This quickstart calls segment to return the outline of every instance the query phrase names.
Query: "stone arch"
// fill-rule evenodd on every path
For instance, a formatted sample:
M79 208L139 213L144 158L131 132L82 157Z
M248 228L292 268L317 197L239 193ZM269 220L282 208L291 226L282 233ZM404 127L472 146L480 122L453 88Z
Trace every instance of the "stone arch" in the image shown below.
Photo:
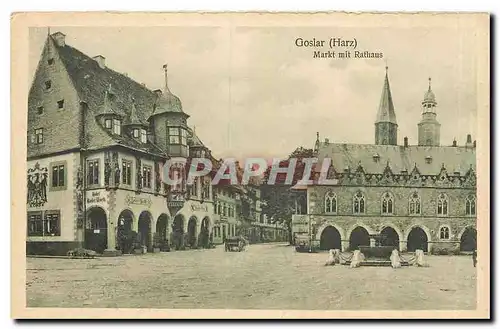
M385 225L380 231L380 235L381 233L382 237L380 242L382 246L391 246L397 248L399 251L400 247L400 242L402 238L401 234L394 227L390 225Z
M119 213L117 221L118 226L123 226L124 230L128 232L133 231L135 231L134 226L136 222L135 217L135 216L132 210L128 208L125 208Z
M171 238L172 244L177 250L182 249L183 249L184 245L184 241L185 223L185 217L184 215L179 213L174 218L172 222L172 229Z
M213 239L212 232L212 225L211 220L209 216L205 216L201 221L200 224L200 228L198 238L198 246L202 248L208 248Z
M187 245L191 248L195 248L197 247L198 233L198 218L194 215L193 215L189 218L187 228Z
M349 237L349 249L351 250L355 250L359 248L359 246L370 246L370 235L374 233L370 231L363 225L356 225L355 227L350 230Z
M425 225L416 224L409 227L406 231L406 235L407 247L408 251L414 251L417 249L421 249L425 252L428 252L430 249L430 244L432 235L431 235L429 230Z
M122 251L122 253L128 253L132 251L133 247L134 240L136 239L137 229L137 223L134 214L130 208L124 208L119 214L117 220L117 231L116 238L117 242L116 244L118 249Z
M468 226L463 229L462 230L458 236L458 237L460 241L460 251L472 251L476 249L477 247L477 229L472 226Z
M142 211L140 215L139 214L138 225L138 232L139 238L142 244L142 245L146 246L149 251L152 250L152 233L153 219L152 214L148 211Z
M155 226L155 231L157 236L158 242L162 245L167 245L167 244L169 237L168 232L169 234L169 224L170 218L167 214L163 213L162 212L157 219Z
M334 223L328 222L324 222L318 229L315 238L315 240L319 241L321 240L321 236L325 228L326 228L329 226L331 226L337 230L340 234L341 240L346 240L344 233L344 231L341 227Z
M86 216L85 245L86 248L101 253L108 247L107 231L108 229L108 217L106 211L102 207L94 206L86 210Z
M342 248L342 240L340 231L332 225L328 225L322 230L319 241L320 241L320 249L324 250L337 249L341 250Z
M348 238L349 238L352 231L358 227L361 227L365 229L370 235L378 233L373 229L373 228L363 223L357 222L356 224L352 225L348 231L347 231L345 236Z
M405 240L405 237L401 229L396 225L392 223L383 223L380 227L380 232L381 234L383 230L387 228L392 228L397 234L400 242Z

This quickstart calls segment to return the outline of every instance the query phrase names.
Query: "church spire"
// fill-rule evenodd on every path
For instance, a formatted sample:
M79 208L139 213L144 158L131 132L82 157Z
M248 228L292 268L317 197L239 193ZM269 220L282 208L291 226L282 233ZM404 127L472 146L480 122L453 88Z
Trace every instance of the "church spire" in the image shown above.
M391 122L389 123L397 124L396 118L390 86L388 76L388 67L386 66L385 78L380 102L376 122Z
M379 105L377 116L375 123L375 144L386 145L397 145L397 122L394 107L388 76L388 65L385 68L385 76L382 93Z

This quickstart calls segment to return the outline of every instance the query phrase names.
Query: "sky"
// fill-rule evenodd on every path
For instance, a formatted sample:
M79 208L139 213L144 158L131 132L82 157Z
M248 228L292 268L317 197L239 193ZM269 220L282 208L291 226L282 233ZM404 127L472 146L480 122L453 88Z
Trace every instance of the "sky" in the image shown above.
M398 125L398 145L407 135L410 144L417 144L417 125L421 117L421 102L428 87L428 78L432 76L432 86L437 102L437 119L441 124L441 145L451 145L454 137L461 146L470 132L475 140L477 129L476 107L477 100L476 61L477 41L473 30L457 23L441 27L411 26L401 28L313 26L294 27L232 26L104 27L60 27L51 29L51 33L60 31L66 34L66 43L92 57L98 55L105 56L107 67L123 73L153 90L164 87L163 64L168 63L169 89L181 99L184 111L190 115L188 123L217 158L274 157L286 156L299 146L312 148L318 131L321 139L328 138L331 143L374 144L374 124L381 95L386 65L388 72ZM296 38L326 40L331 37L350 39L356 38L358 51L383 52L383 58L361 59L313 59L313 50L331 50L327 48L315 49L296 46ZM47 34L47 28L31 28L30 32L29 73L32 80Z

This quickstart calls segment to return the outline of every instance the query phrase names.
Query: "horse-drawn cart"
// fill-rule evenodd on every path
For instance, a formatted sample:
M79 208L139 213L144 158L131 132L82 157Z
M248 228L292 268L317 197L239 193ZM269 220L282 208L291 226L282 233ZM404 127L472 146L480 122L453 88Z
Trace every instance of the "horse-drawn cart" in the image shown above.
M240 252L243 251L248 244L248 241L243 237L229 237L231 238L226 238L225 243L225 251L236 251Z

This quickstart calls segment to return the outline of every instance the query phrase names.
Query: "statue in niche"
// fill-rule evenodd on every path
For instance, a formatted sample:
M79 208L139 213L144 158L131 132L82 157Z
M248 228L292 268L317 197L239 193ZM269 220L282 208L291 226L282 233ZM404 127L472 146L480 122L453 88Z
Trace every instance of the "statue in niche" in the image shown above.
M120 183L120 176L121 172L120 167L118 163L119 162L115 162L114 166L114 181L115 187L118 187Z
M106 162L105 165L105 173L104 171L105 177L105 186L109 186L110 184L110 179L112 170L111 165L109 162Z
M157 163L155 163L155 189L156 193L160 193L161 189L162 182L161 181L160 171L159 164Z
M136 159L136 186L138 191L142 189L142 169L141 160L138 156Z
M107 188L110 184L110 180L112 168L111 169L110 158L110 153L108 152L105 153L105 158L104 163L105 161L104 168L104 183Z

